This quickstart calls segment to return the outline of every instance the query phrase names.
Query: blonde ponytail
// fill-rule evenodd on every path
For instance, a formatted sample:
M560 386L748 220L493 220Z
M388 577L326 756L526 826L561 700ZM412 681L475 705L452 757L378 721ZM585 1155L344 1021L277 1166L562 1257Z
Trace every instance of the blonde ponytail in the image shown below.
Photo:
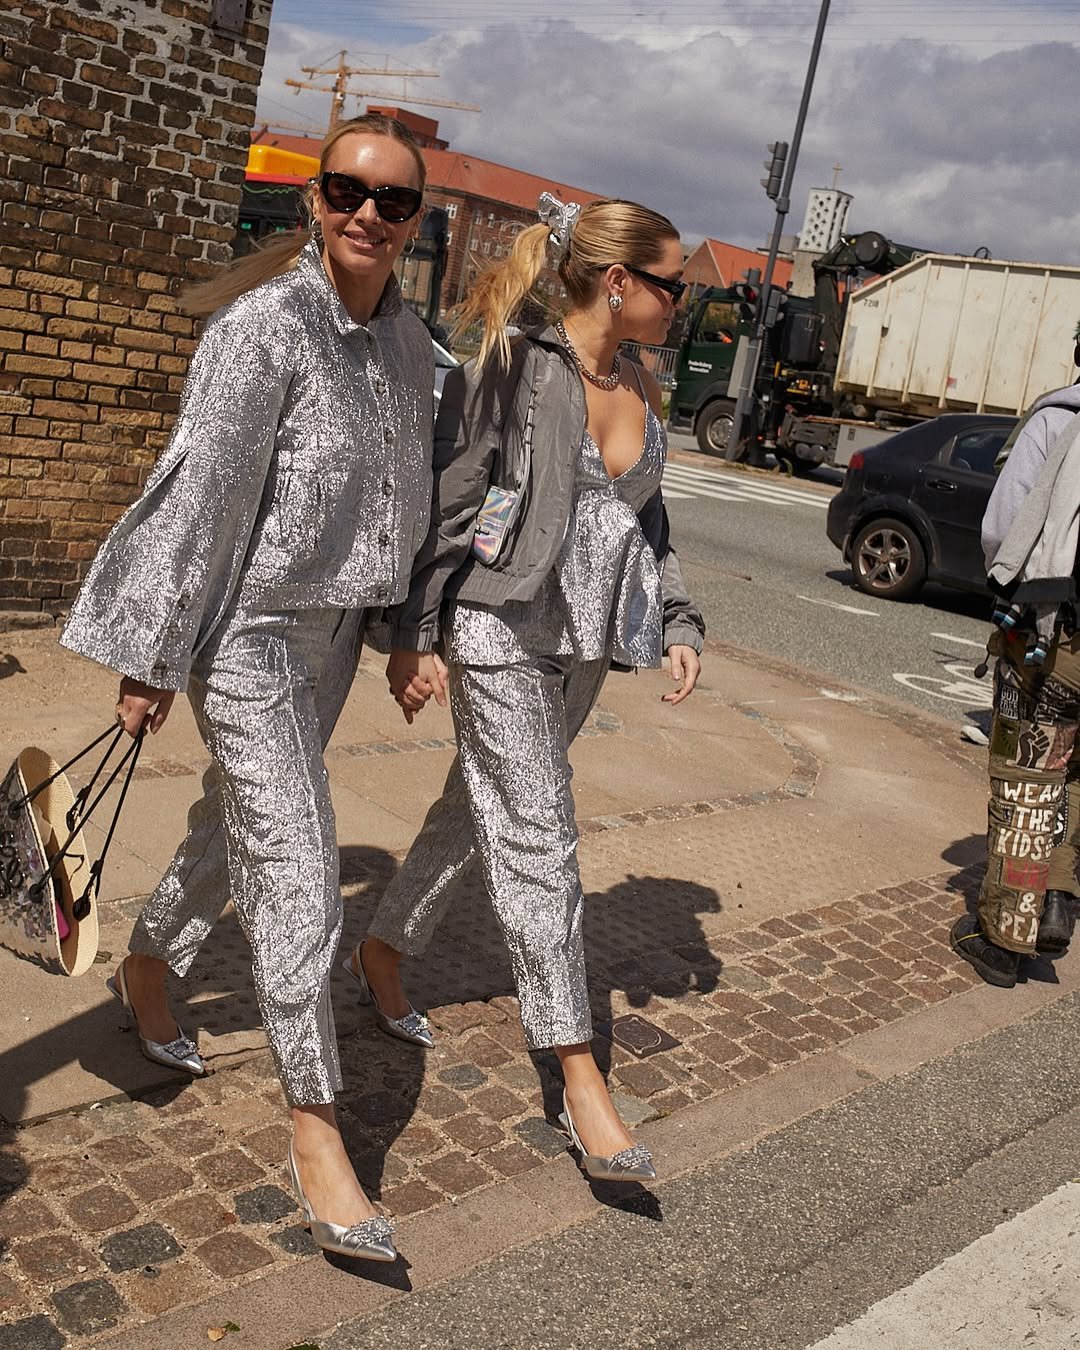
M311 237L310 229L276 233L255 248L253 252L221 268L206 281L186 286L179 294L177 303L184 312L196 317L205 317L258 286L291 269Z
M478 367L482 368L496 350L503 367L510 365L510 344L505 330L525 299L530 295L547 262L547 248L550 235L549 226L541 223L524 229L517 236L507 258L482 272L464 302L457 308L452 341L477 322L483 330L476 358Z
M583 207L569 228L569 239L556 271L573 307L588 304L599 288L601 271L616 263L648 270L659 257L666 242L680 237L671 220L641 205L618 199L601 199ZM517 237L508 258L481 273L464 302L457 308L453 339L461 337L466 329L479 322L483 334L476 359L481 368L496 349L504 366L510 366L510 346L505 329L536 284L547 263L547 247L554 234L548 223L541 223L524 229Z

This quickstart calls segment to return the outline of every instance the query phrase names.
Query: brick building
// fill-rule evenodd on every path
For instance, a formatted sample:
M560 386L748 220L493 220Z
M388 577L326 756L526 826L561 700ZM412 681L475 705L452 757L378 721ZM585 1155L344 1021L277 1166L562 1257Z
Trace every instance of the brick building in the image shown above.
M688 255L682 279L695 288L717 287L727 288L742 280L746 270L754 267L763 272L767 259L766 254L732 245L708 237ZM793 265L790 260L778 258L775 265L773 281L776 286L786 288L791 280Z
M91 0L7 0L0 11L0 609L57 610L67 605L104 534L138 492L168 433L193 345L193 322L176 312L172 297L180 284L229 259L273 0L127 0L121 9Z
M575 201L583 205L598 199L599 194L453 150L425 150L430 182L429 202L446 210L449 216L448 259L443 291L445 308L461 301L477 271L489 262L506 255L521 228L537 223L536 204L541 193L549 190L563 201ZM553 275L541 279L540 287L554 294L558 283Z

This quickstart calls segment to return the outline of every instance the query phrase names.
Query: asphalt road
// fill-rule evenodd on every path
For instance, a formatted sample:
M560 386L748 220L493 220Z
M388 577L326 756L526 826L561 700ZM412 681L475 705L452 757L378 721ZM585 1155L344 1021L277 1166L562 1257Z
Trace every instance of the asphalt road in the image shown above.
M1074 994L1029 1019L796 1121L747 1149L657 1186L651 1203L631 1203L508 1254L471 1273L313 1338L325 1350L369 1350L405 1346L418 1350L554 1350L612 1346L723 1350L909 1350L1070 1349L1079 1343L1080 1290L1072 1248L1078 1210L1075 1141L1080 1118L1079 999Z
M774 475L750 474L702 455L680 456L669 463L665 484L673 536L688 582L714 637L771 654L822 673L824 688L830 679L889 695L956 722L987 725L991 680L976 681L972 670L982 656L988 631L988 600L930 586L913 602L899 603L868 597L854 586L851 572L825 534L826 507L842 478L836 471L818 470L810 480L793 480ZM675 436L672 448L695 447L690 438Z

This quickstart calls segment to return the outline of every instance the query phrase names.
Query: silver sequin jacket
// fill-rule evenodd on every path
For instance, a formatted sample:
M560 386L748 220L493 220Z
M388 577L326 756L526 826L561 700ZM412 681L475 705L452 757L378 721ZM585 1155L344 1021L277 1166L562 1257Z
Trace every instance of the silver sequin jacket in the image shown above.
M574 477L586 424L586 406L581 380L552 327L514 342L509 370L490 364L478 375L475 360L449 372L442 393L435 430L434 487L431 524L416 561L407 599L393 613L392 645L411 650L431 650L440 643L440 609L448 598L490 606L533 599L553 565L564 540L572 506ZM481 564L470 552L477 513L483 502L503 445L519 439L530 396L535 399L532 468L525 500L512 539L492 566ZM664 603L664 651L677 643L702 651L705 621L687 593L676 553L670 543L667 513L659 489L639 512L640 526L660 565Z
M73 606L62 640L64 646L160 689L183 690L194 660L239 592L245 603L275 609L390 605L405 597L413 557L426 533L431 496L433 358L430 338L421 320L404 306L393 276L367 326L352 321L327 276L315 245L307 245L295 268L240 297L211 317L192 360L173 433L139 500L122 517L100 548Z

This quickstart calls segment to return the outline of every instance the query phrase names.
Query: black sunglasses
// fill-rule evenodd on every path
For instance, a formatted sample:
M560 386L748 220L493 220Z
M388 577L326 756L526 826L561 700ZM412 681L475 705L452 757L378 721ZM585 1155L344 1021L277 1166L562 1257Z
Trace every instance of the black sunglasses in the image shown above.
M658 276L629 264L623 263L625 270L671 295L673 299L673 303L677 305L688 288L688 283Z
M335 172L324 172L318 181L323 199L332 211L351 214L356 212L370 199L374 201L376 211L383 220L392 223L401 223L414 217L422 205L423 191L412 187L391 185L372 188L352 176Z

